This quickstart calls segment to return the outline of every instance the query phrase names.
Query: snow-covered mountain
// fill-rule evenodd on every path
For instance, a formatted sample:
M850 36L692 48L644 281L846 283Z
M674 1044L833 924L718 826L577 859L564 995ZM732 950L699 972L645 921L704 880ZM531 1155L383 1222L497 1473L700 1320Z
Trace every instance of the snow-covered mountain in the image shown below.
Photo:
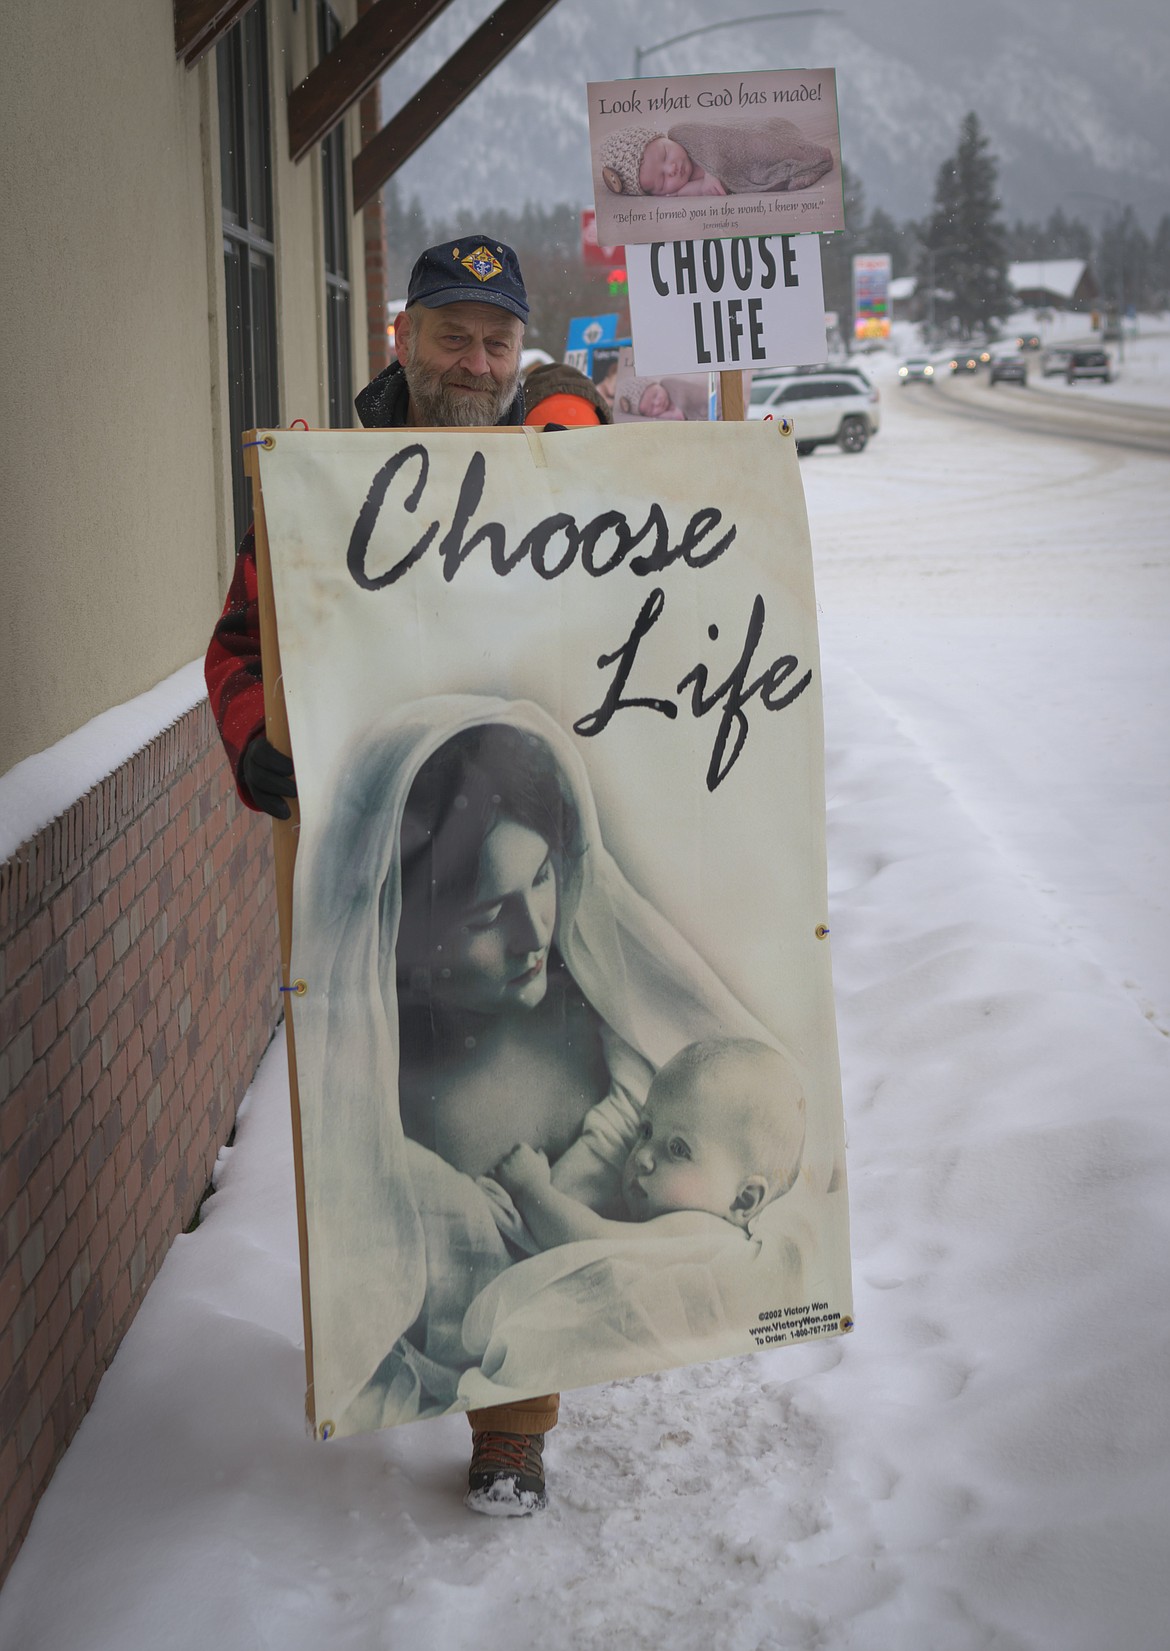
M1034 0L872 0L810 17L751 22L667 47L645 57L645 76L809 66L836 67L845 161L864 181L867 202L901 217L922 215L930 204L936 167L955 147L962 115L975 108L999 160L1001 194L1009 217L1044 218L1058 207L1099 226L1112 210L1129 201L1149 228L1170 208L1170 122L1165 87L1170 65L1170 10L1156 0ZM584 82L632 76L635 50L735 16L741 10L715 0L562 0L397 175L405 198L418 193L432 217L487 208L591 199ZM385 112L400 108L493 8L493 0L457 0L382 83Z

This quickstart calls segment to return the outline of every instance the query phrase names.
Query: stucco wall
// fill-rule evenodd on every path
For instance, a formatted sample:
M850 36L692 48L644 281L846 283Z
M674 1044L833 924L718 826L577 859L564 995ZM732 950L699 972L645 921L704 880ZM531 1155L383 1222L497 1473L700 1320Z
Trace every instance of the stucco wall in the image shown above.
M157 0L116 0L106 7L42 0L6 12L0 107L2 167L0 277L6 297L4 373L0 374L0 485L5 501L3 591L0 607L0 773L108 708L147 689L204 650L234 553L224 394L225 360L214 53L192 72L175 60L171 6ZM282 417L325 423L322 236L319 150L294 167L288 159L286 94L316 59L316 6L269 0L278 282L279 363ZM365 356L361 220L352 219L354 377L360 384ZM346 119L349 155L357 141L357 110ZM354 20L355 0L335 6L346 27Z

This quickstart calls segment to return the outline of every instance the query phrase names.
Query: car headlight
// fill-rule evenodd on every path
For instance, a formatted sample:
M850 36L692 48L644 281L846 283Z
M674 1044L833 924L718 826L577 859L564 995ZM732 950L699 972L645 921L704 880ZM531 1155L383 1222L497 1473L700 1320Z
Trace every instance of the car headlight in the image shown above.
M905 367L901 367L899 370L899 376L903 378L908 377L908 369Z
M924 376L933 376L934 370L933 365L927 365L924 369Z

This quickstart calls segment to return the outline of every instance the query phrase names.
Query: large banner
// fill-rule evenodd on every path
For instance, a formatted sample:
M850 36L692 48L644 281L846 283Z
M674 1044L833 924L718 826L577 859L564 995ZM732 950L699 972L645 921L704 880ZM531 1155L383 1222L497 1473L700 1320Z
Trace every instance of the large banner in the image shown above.
M326 1437L837 1333L852 1325L840 1098L826 925L820 674L807 526L793 442L777 424L654 426L573 431L272 432L259 466L300 812L291 949L316 1433Z
M588 83L587 90L598 238L601 242L631 245L667 241L835 231L845 228L835 71L830 68Z

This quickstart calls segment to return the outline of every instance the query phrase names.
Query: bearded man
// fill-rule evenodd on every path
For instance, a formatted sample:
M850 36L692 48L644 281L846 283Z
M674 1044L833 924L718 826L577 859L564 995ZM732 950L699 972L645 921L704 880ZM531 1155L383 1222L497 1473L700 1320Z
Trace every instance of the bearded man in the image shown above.
M525 405L520 383L520 350L530 308L515 251L490 236L475 233L424 251L412 269L406 308L395 319L396 360L359 394L354 404L366 428L447 427L524 424ZM291 759L275 749L265 738L254 534L250 526L238 551L234 579L204 662L209 700L245 806L286 820L296 788ZM489 1514L529 1514L546 1506L542 1453L544 1433L557 1423L558 1395L548 1395L519 1404L472 1411L473 1447L467 1506Z
M411 274L406 308L394 319L397 361L382 372L355 400L356 409L366 427L459 427L524 423L524 405L519 386L520 349L529 308L517 258L512 249L483 235L471 235L423 252Z

